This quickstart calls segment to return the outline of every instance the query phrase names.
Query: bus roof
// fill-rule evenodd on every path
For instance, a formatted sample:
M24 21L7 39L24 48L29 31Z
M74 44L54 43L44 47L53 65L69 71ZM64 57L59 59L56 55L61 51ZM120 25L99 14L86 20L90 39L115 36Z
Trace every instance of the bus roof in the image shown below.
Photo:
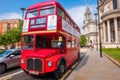
M59 8L62 8L65 12L72 20L74 23L74 21L69 15L66 11L62 6L62 5L58 3L60 2L55 1L45 1L47 2L42 2L35 4L34 4L26 9L29 10L37 8L48 5L56 5L61 7ZM80 28L78 27L77 28L81 34ZM75 25L79 26L77 24Z
M27 8L29 9L27 10L32 9L37 8L37 7L49 5L56 4L60 5L58 2L54 1L48 1L44 2L41 2L33 5ZM61 7L62 7L62 6L61 5Z

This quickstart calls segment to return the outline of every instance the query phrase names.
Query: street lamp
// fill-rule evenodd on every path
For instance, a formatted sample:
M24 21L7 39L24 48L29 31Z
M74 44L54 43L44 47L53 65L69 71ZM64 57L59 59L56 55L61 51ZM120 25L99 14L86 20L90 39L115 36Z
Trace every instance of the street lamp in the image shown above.
M100 57L102 57L102 50L101 37L101 33L100 28L100 24L99 11L99 1L101 0L97 0L97 5L98 17L98 22L99 34L99 41L100 53Z
M98 46L97 37L98 37L97 28L98 25L97 24L98 21L97 20L98 13L95 13L94 16L95 16L96 28L96 50L98 50Z
M24 17L24 11L27 9L25 8L20 8L20 9L22 12L22 21Z

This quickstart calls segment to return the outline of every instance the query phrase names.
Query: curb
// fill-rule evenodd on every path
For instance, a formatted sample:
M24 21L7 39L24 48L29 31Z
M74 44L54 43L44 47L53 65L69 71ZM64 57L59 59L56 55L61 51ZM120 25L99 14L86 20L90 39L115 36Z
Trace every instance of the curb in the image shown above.
M116 65L120 68L120 63L108 55L104 53L102 54L104 55Z
M81 66L84 62L85 60L88 56L88 52L87 52L81 61L76 62L76 64L74 64L71 68L71 72L63 79L59 79L62 80L67 80L65 79L69 80L67 79L69 75L70 78L69 74L70 76L73 71L74 73L74 69L79 65ZM74 79L69 79L72 80ZM76 74L75 73L75 75L76 75Z

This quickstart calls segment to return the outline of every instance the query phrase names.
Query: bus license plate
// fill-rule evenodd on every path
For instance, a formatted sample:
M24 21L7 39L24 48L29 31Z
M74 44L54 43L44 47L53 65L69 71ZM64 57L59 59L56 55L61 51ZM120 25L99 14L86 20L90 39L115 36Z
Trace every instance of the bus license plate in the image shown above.
M28 73L35 75L39 75L39 72L35 71L31 71Z

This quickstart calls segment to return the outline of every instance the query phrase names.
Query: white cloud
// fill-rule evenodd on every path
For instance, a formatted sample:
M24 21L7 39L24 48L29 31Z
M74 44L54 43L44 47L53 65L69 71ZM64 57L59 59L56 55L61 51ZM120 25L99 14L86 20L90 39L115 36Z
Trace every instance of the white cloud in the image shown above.
M11 19L21 19L21 14L15 12L12 12L8 13L0 14L0 20Z
M83 25L84 17L84 13L86 9L87 6L85 5L81 6L76 6L71 8L67 10L68 13L78 25L81 29L82 32L82 28L81 28ZM9 19L21 19L21 14L19 13L13 12L8 13L0 14L0 20ZM94 15L94 14L96 11L96 5L89 5L89 7L93 15ZM94 18L94 17L93 16L93 18Z
M81 6L76 6L67 10L67 11L72 18L77 24L81 29L82 32L82 28L81 27L83 26L84 16L85 11L87 6L85 5ZM96 11L96 5L89 5L89 7L93 15L94 15L94 14ZM94 20L94 17L93 18Z

